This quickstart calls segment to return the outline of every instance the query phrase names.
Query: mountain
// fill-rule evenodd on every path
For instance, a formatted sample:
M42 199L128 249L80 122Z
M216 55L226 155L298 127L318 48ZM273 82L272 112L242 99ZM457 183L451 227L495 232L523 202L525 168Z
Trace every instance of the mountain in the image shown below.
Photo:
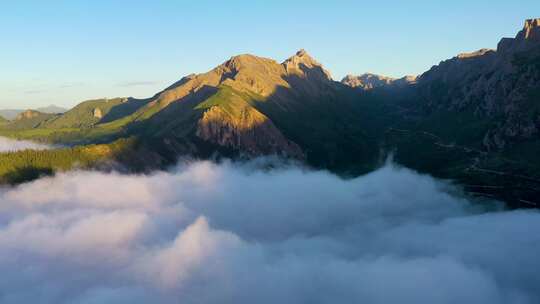
M27 110L18 114L13 120L9 121L6 125L8 128L15 129L33 129L40 128L44 122L56 116L56 114L43 113L35 110Z
M540 18L526 21L523 29L513 38L502 38L496 50L482 49L475 52L462 54L440 63L418 77L417 82L409 87L409 94L402 98L395 94L393 100L400 109L402 120L387 132L386 144L394 149L397 161L413 168L443 177L457 180L466 185L470 191L514 200L524 204L539 205L538 199L540 182L540 100ZM376 93L385 96L383 89Z
M42 107L34 109L33 110L44 113L54 114L63 113L67 111L67 109L53 105L50 105L46 107ZM10 120L14 119L17 115L25 111L26 110L16 109L3 109L5 110L0 110L0 116Z
M532 19L526 21L524 28L519 32L515 38L505 38L500 41L496 50L483 49L476 52L459 55L434 67L419 77L418 82L420 96L430 110L434 111L438 109L453 110L464 112L469 112L480 118L489 119L494 125L487 130L481 144L488 150L500 150L515 142L536 139L538 135L540 123L540 110L538 100L540 93L538 86L540 79L540 39L538 34L540 27L540 19Z
M364 90L369 90L379 88L385 88L394 87L399 88L413 84L416 82L416 76L407 75L401 78L393 78L369 73L365 73L358 76L352 75L348 75L344 77L341 81L344 85Z
M63 114L50 114L28 111L19 118L0 127L0 135L57 143L72 147L93 147L89 151L115 151L93 158L75 151L67 152L74 159L73 164L101 167L119 163L130 170L143 171L174 164L180 156L217 159L221 157L246 158L267 155L277 155L298 160L316 168L324 168L348 177L369 172L382 164L390 154L396 162L411 168L459 183L471 194L502 199L515 205L540 206L540 133L540 19L530 19L515 38L503 38L496 50L482 49L476 52L460 54L435 66L421 75L395 79L369 74L347 77L340 82L333 80L327 70L303 49L282 62L247 54L235 56L205 73L188 75L148 99L120 98L85 101ZM50 150L32 158L40 161L34 168L67 169L65 160L59 165L49 160L63 159ZM9 176L11 168L0 176ZM84 161L76 161L77 157L84 157Z
M70 145L79 144L104 143L120 138L134 136L149 150L157 151L164 159L173 161L179 155L187 154L199 157L209 157L216 154L230 156L238 155L247 157L276 154L306 161L317 167L363 172L370 171L378 160L379 151L375 138L367 133L373 119L365 107L371 107L371 103L348 87L332 80L328 72L303 49L282 62L247 54L235 56L206 73L187 76L150 98L143 100L124 98L86 101L63 114L46 117L34 126L40 132L13 132L19 129L14 123L0 130L0 134ZM353 159L365 159L356 166L349 166Z
M376 149L366 141L350 140L355 136L359 138L365 138L360 126L354 122L358 119L352 90L332 80L328 72L304 50L300 50L293 56L280 63L273 60L250 55L235 56L207 73L188 76L161 92L133 115L134 122L130 129L153 138L166 138L170 149L174 151L180 143L196 154L219 150L225 153L255 155L278 154L306 160L321 167L338 167L345 164L351 152L375 159ZM351 129L350 134L341 131L345 129ZM338 114L342 119L336 120Z

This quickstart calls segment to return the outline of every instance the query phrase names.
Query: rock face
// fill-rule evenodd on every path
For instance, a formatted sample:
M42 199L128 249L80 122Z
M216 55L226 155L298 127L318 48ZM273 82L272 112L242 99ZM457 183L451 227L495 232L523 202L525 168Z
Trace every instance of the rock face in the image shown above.
M40 116L41 113L37 111L33 110L27 110L17 115L15 119L16 120L32 119L37 117Z
M525 21L524 28L517 34L515 38L503 38L499 43L497 49L498 52L516 52L525 51L535 47L540 41L540 18L535 19L529 19Z
M93 111L93 116L98 119L99 119L103 118L103 114L100 108L95 108Z
M526 21L523 29L513 38L503 38L499 44L497 50L484 49L471 53L461 54L451 59L442 62L420 76L417 82L419 95L429 110L446 109L454 111L468 111L479 117L488 117L497 123L485 134L484 147L489 150L502 149L512 142L530 139L538 137L540 126L540 113L530 110L538 108L539 99L534 93L540 89L540 19L532 19Z
M285 138L273 122L264 115L253 108L243 108L238 118L228 113L221 108L215 106L207 110L199 121L196 135L202 139L213 143L222 146L240 150L252 156L263 155L276 154L288 157L299 158L303 158L302 152L299 146Z

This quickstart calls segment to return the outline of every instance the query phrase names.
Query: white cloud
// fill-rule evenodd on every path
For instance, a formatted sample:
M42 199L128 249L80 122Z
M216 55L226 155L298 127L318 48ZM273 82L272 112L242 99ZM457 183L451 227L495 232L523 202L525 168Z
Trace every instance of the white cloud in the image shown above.
M51 146L43 144L36 143L31 141L21 140L16 140L4 137L0 137L0 152L10 152L24 150L28 149L35 150L41 150L50 149Z
M467 201L452 186L408 170L388 166L368 175L351 180L344 180L325 172L312 172L293 167L270 170L254 170L253 163L240 165L197 162L170 172L162 172L151 175L123 175L116 173L70 172L0 191L0 303L358 303L538 303L540 299L540 259L540 234L540 214L536 211L491 211Z

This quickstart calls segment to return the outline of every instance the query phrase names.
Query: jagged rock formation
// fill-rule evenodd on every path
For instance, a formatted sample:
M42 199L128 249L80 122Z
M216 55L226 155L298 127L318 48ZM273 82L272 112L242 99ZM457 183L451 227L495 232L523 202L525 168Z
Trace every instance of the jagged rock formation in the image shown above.
M419 77L418 82L419 93L421 98L426 101L427 108L433 109L448 109L458 111L471 111L479 117L490 117L497 120L497 124L486 132L483 144L488 150L495 149L502 149L510 142L531 139L538 136L540 128L540 113L533 111L537 102L535 93L540 87L540 41L539 37L540 27L540 19L532 19L526 21L523 29L513 38L504 38L498 45L497 50L483 49L473 53L461 54L453 58L442 62Z
M199 120L196 135L204 140L211 142L220 146L228 147L239 150L250 155L268 155L273 154L287 156L297 158L303 158L302 151L298 145L286 139L270 119L253 108L247 107L241 110L237 118L219 107L213 106L203 113L203 117Z
M416 76L408 75L401 78L394 78L368 73L357 76L353 75L348 75L344 77L340 82L344 84L353 88L356 88L364 90L370 90L380 88L399 88L413 84L416 82Z
M364 90L371 90L371 89L390 85L395 79L393 78L383 76L369 73L366 73L358 76L352 75L348 75L343 78L341 82L344 84L354 88L360 88Z
M529 19L525 21L524 28L517 34L515 38L502 38L497 47L497 52L504 52L513 53L522 51L526 51L532 48L537 44L540 43L540 18L535 19Z

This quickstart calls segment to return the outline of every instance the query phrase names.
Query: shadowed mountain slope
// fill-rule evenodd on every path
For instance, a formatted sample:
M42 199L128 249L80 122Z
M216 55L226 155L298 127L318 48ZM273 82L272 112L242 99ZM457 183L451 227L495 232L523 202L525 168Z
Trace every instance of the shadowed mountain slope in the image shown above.
M373 170L390 155L399 163L420 171L459 182L471 193L499 198L517 205L540 206L540 159L540 56L539 19L530 19L515 38L503 38L495 50L484 49L471 53L465 53L440 63L418 77L388 78L371 74L347 77L341 82L334 81L323 67L303 49L282 62L247 54L235 56L206 73L188 75L147 100L128 98L86 101L65 113L55 115L29 111L16 120L0 126L0 135L72 145L109 144L130 138L130 148L115 156L115 161L138 170L146 170L174 163L181 156L208 158L277 155L302 161L314 167L328 169L346 176L354 176Z

